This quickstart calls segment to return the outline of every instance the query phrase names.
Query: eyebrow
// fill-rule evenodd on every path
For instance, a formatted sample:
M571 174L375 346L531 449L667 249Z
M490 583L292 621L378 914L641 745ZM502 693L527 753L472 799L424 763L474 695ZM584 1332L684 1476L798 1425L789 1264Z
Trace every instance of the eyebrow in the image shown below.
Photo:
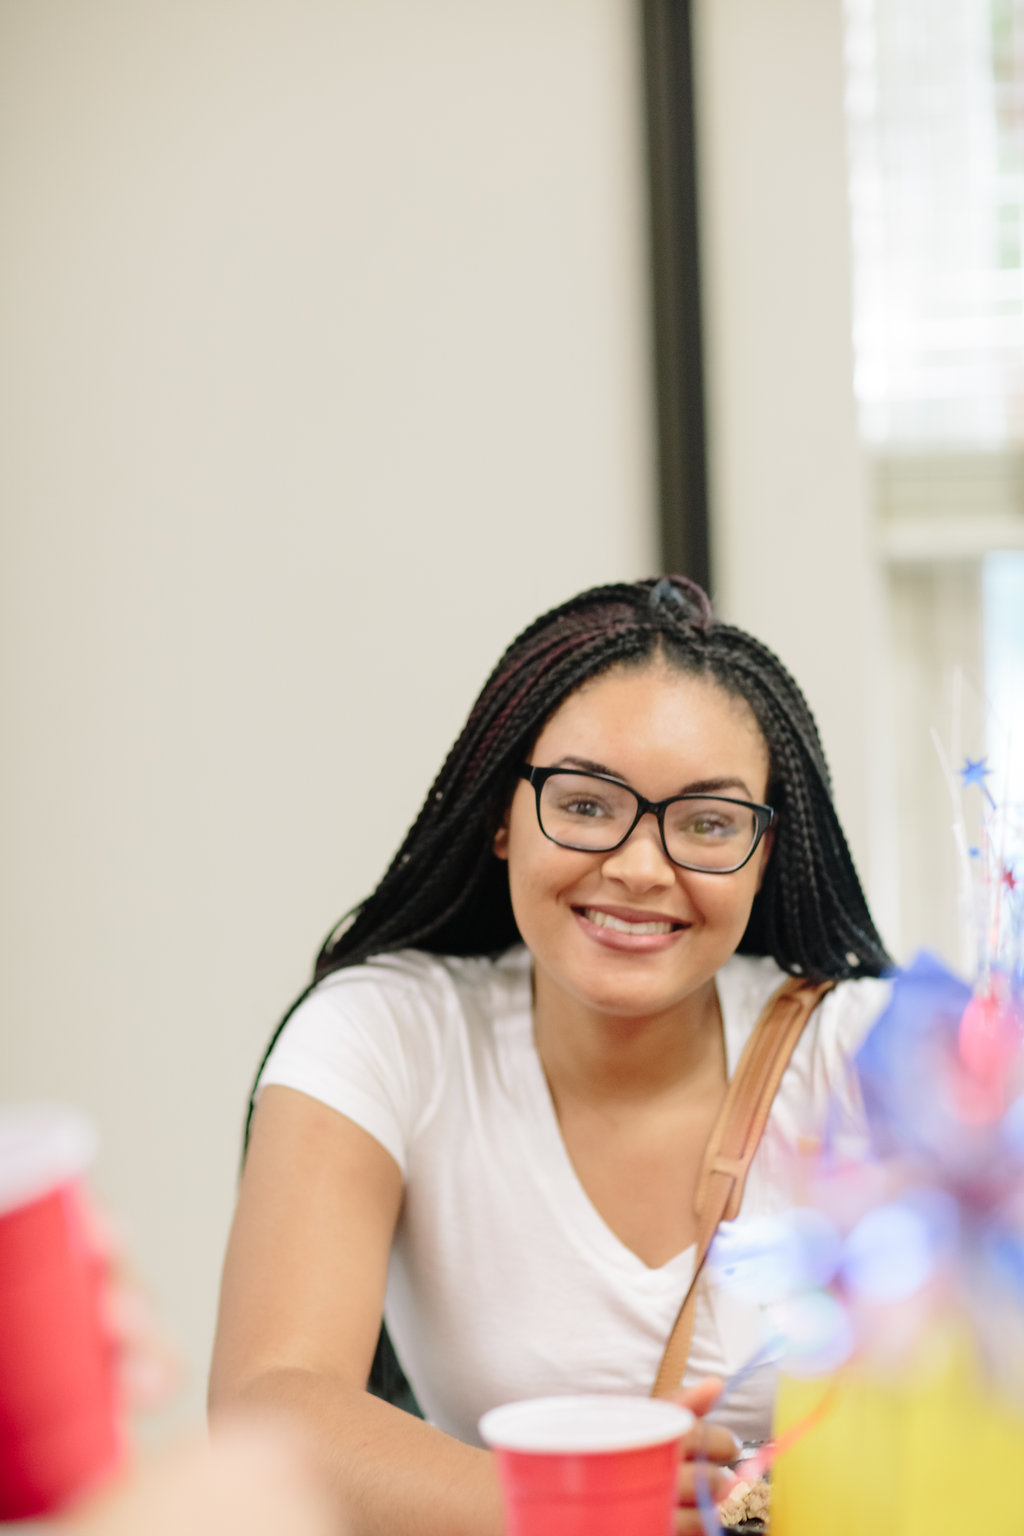
M746 799L753 800L752 792L747 784L741 778L728 776L695 780L684 786L677 792L681 795L686 794L718 794L727 790L740 790ZM619 773L605 764L572 755L564 755L553 766L560 767L573 767L585 772L605 775L616 779L627 785L627 780Z

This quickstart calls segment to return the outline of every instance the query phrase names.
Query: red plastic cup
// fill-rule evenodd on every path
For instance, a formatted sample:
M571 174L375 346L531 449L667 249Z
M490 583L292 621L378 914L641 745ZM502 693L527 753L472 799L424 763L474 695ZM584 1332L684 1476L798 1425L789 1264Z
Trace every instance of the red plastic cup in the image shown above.
M667 1536L671 1529L680 1439L695 1421L691 1411L661 1400L599 1394L535 1399L494 1408L480 1419L480 1435L495 1452L503 1494L506 1536Z
M122 1454L110 1341L101 1323L100 1268L83 1213L79 1181L93 1157L96 1137L90 1123L76 1112L53 1106L26 1106L0 1109L0 1520L23 1519L54 1511L112 1471Z

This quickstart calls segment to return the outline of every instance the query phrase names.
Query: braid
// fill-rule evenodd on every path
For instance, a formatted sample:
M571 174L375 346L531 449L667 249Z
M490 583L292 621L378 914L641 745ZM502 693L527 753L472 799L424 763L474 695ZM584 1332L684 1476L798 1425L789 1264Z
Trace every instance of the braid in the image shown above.
M778 814L775 844L741 950L771 954L784 969L814 977L879 974L890 962L871 919L832 801L828 769L813 717L795 681L770 650L745 632L715 619L703 590L682 576L593 588L535 620L515 639L490 675L404 840L377 888L327 939L316 962L315 979L374 955L414 944L434 952L464 954L497 952L518 940L504 870L491 852L492 840L514 786L517 769L547 718L582 683L617 665L638 665L660 654L682 670L709 678L748 703L768 744L771 766L770 799Z
M552 635L550 626L535 624L514 644L485 685L462 734L448 756L418 816L376 891L358 910L350 926L331 935L317 959L317 978L376 953L415 944L438 953L488 953L518 941L503 868L496 881L491 843L515 783L516 771L544 719L583 681L618 663L638 660L651 649L637 636L635 624L619 621L594 634L578 620ZM484 886L491 887L491 899L482 910L478 899ZM455 919L464 911L470 928Z
M746 698L768 743L771 763L768 797L777 812L778 824L775 844L740 950L771 954L783 968L816 980L881 974L890 960L873 924L833 802L827 764L812 715L794 680L769 649L742 632L720 625L715 638L729 641L715 656L710 671L722 685Z
M436 953L481 954L498 952L519 940L504 867L492 853L493 838L515 785L517 770L546 720L578 686L617 665L640 665L660 655L681 670L712 680L750 706L769 748L769 799L777 814L773 848L740 950L772 955L783 969L817 979L880 974L891 963L871 918L832 800L828 768L813 717L795 681L770 649L740 629L715 620L707 597L693 581L677 576L592 588L535 620L514 640L489 677L394 859L376 889L328 936L315 963L314 980L378 954L414 945Z
M394 859L375 890L331 932L317 957L313 981L375 955L415 945L430 952L467 955L497 953L520 940L509 897L506 867L492 853L493 838L516 783L517 771L546 720L583 683L618 665L641 665L660 656L686 673L707 678L749 704L767 744L770 762L769 800L776 811L774 845L739 950L772 956L783 969L815 979L878 975L891 963L870 915L832 800L828 768L813 716L797 684L771 650L745 632L715 619L704 591L686 577L675 576L594 587L536 619L513 641L489 677Z

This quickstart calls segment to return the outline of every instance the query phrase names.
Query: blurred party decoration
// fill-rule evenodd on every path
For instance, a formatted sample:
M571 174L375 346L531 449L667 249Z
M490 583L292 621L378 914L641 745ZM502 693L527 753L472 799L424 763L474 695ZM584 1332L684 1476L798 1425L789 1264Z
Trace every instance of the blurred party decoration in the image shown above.
M708 1261L722 1284L760 1305L780 1358L781 1380L776 1410L772 1523L773 1536L863 1536L946 1536L988 1528L1024 1532L1024 1514L1008 1514L1001 1472L1024 1458L1024 894L1021 810L995 800L987 758L967 756L955 774L943 760L955 805L954 830L969 891L960 903L974 966L970 985L926 952L893 978L889 1000L854 1061L869 1135L863 1153L829 1134L796 1174L802 1205L769 1218L724 1225Z

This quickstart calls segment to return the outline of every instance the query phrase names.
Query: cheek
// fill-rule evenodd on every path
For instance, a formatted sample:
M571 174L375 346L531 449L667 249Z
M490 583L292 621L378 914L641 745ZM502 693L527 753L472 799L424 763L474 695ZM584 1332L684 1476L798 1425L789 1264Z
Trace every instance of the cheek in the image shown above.
M533 952L544 947L545 934L551 930L553 894L550 881L545 879L543 868L538 868L536 860L525 861L518 857L513 838L511 842L508 864L509 893L513 914L522 939Z
M698 887L690 886L691 897L706 922L720 928L735 928L739 937L745 929L760 882L761 871L759 866L754 864L731 876L705 876Z
M580 884L594 868L594 856L562 849L542 836L536 826L513 819L503 843L507 864L510 895L514 914L521 931L541 935L554 917L556 908L563 907L577 896Z
M744 882L742 889L742 896L737 903L737 917L738 931L737 942L747 925L754 901L760 888L763 872L763 864L759 862L753 862L748 872L743 870Z

